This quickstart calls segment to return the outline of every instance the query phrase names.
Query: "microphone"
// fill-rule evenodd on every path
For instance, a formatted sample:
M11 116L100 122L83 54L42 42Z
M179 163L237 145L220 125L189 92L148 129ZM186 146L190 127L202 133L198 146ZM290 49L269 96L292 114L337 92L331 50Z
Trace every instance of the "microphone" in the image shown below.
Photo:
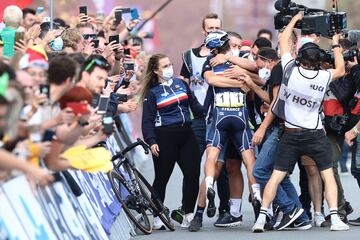
M351 42L356 44L359 40L360 42L360 30L349 30L348 33L348 40L351 41Z
M290 0L277 0L274 5L275 9L281 12L285 12L288 8L290 3Z

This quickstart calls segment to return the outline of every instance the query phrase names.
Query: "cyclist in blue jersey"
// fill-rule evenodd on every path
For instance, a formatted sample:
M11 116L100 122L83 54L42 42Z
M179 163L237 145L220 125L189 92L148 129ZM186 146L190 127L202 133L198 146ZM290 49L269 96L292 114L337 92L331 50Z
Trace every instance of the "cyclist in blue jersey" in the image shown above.
M232 67L232 62L227 62L211 67L210 60L218 53L231 54L228 33L221 31L216 31L209 34L206 39L206 46L212 51L212 55L209 56L203 67L203 76L212 88L212 93L213 101L209 101L206 107L212 105L213 109L209 111L212 121L206 140L207 144L207 159L205 165L205 177L200 187L197 210L194 219L190 222L189 231L198 231L202 225L202 214L205 208L206 202L206 195L209 200L208 207L214 207L215 192L213 188L214 181L217 177L219 173L216 162L217 162L220 152L227 140L231 140L234 144L238 152L241 153L243 160L247 168L249 184L253 185L257 185L255 179L252 174L252 170L255 162L255 157L251 142L252 134L248 122L248 114L245 105L246 88L243 81L236 79L231 79L223 76L224 72ZM242 215L229 217L233 227L242 224ZM260 188L253 188L253 195L260 201Z

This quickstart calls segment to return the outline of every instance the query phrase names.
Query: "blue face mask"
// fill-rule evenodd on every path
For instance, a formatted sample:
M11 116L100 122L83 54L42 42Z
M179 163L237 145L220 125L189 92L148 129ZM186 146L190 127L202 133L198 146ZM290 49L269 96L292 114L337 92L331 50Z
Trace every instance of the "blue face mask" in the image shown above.
M58 37L56 38L52 41L49 43L50 47L52 50L57 52L62 50L63 48L63 41L61 37Z

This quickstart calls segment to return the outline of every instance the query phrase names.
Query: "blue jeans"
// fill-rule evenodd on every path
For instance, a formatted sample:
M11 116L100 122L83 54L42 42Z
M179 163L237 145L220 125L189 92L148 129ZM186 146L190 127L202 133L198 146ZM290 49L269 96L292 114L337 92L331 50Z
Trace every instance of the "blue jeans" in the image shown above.
M344 143L342 147L340 159L339 160L341 172L348 172L348 170L346 164L348 158L348 154L350 150L350 148L348 144L344 141Z
M265 141L262 146L261 150L256 160L253 171L253 174L257 181L260 185L262 189L264 189L272 174L275 159L279 143L279 138L282 130L278 127L273 127L267 131ZM298 195L294 186L291 182L288 176L286 176L277 188L277 192L274 201L280 208L283 213L287 213L293 209L295 205L299 208L302 208ZM305 212L297 219L300 221L309 221L308 217Z

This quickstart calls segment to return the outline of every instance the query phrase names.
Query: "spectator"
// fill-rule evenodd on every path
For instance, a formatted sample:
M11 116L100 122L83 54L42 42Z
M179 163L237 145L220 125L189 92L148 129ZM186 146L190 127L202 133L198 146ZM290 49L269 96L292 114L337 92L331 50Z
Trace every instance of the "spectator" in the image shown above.
M273 35L272 32L268 29L261 29L258 31L257 38L265 38L269 40L270 41L274 40L273 39Z
M15 35L16 30L19 28L23 18L23 14L20 8L16 6L12 5L11 6L7 6L4 10L3 15L3 21L5 24L5 28L2 29L0 33L0 37L2 40L4 46L3 49L3 56L6 58L10 58L14 55Z
M33 26L36 21L36 11L34 9L30 8L25 8L22 10L23 16L22 26L27 30Z

